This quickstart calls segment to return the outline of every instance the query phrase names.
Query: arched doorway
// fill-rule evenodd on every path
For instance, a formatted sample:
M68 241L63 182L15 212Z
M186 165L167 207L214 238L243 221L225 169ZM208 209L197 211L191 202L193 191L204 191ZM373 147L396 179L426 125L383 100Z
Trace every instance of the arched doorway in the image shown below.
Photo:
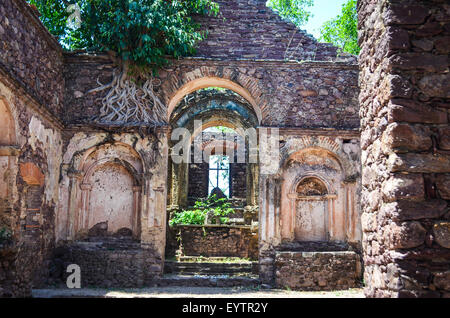
M169 154L168 183L169 187L168 204L168 231L166 255L169 259L175 255L186 257L232 257L258 259L258 236L257 231L258 209L258 161L256 128L260 123L254 107L248 100L248 94L244 97L235 91L244 92L244 89L237 89L237 84L233 84L233 90L225 88L230 86L223 82L214 87L195 86L204 81L199 81L185 91L190 93L180 99L178 105L170 110L170 123L172 130ZM202 221L194 220L195 224L171 223L182 213L196 213L200 210L205 211L211 207L217 209L216 202L212 202L211 195L224 200L231 211L226 217L218 216L210 218L208 210ZM208 234L203 236L202 227ZM178 249L179 255L172 249ZM183 139L185 144L179 146ZM185 158L180 162L179 157Z

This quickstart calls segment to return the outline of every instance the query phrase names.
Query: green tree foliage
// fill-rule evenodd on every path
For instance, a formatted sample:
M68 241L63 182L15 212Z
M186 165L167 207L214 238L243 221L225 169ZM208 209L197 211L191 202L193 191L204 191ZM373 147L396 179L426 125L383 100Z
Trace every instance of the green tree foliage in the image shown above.
M320 41L331 43L340 48L343 52L347 52L353 54L358 55L360 51L358 44L357 2L357 0L348 0L348 2L343 5L341 14L336 17L336 18L326 22L320 29L321 35Z
M270 7L275 11L282 17L292 22L299 27L305 24L309 19L312 15L308 8L313 7L314 1L312 0L269 0L266 5Z
M66 49L73 50L104 51L109 54L117 67L111 82L92 89L87 94L108 91L103 100L97 120L98 124L113 125L157 126L166 124L166 108L154 91L159 82L152 76L158 69L169 62L168 57L178 58L195 53L196 44L205 38L206 34L192 18L196 15L217 15L219 6L211 0L29 0L42 14L41 19L51 33L57 37Z
M50 32L53 35L60 41L65 37L67 28L67 21L71 13L67 9L67 5L64 1L46 0L29 0L29 3L35 5L41 14L40 19Z
M41 19L51 33L57 37L65 47L72 50L83 49L108 52L122 60L139 67L151 66L157 68L167 63L167 56L171 56L176 58L194 53L196 45L199 41L205 38L206 34L200 30L200 26L192 20L193 15L213 15L218 13L218 5L210 0L29 0L30 3L35 5L42 14ZM71 15L79 15L80 23L78 27L66 22Z

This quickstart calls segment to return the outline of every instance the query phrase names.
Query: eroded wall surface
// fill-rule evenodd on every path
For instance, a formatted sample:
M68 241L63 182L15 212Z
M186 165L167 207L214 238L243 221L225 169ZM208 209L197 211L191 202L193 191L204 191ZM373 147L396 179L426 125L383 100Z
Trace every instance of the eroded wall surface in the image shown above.
M9 78L0 76L0 96L3 107L2 111L8 110L10 118L10 141L3 140L0 146L0 163L1 167L0 192L0 226L11 234L10 240L2 238L1 247L2 260L7 268L2 270L2 286L0 290L0 295L7 296L28 296L31 291L31 287L41 286L45 281L48 274L51 252L55 244L55 231L56 211L59 200L59 173L62 151L61 125L55 120L45 118L35 110L40 104L25 94L20 94L18 88L10 85Z
M275 262L277 251L295 251L300 252L309 245L315 246L316 241L328 251L335 251L335 243L343 243L346 250L361 251L360 211L359 207L360 177L360 160L359 137L358 132L329 132L307 131L299 129L281 129L275 134L271 131L267 134L269 140L272 138L281 145L280 152L269 153L266 157L260 158L259 206L260 210L259 222L260 228L260 275L263 280L270 283L277 279L280 265ZM308 186L311 182L302 183L315 178L320 185L320 189L315 186ZM299 282L296 287L301 289L303 283ZM297 243L303 244L297 251ZM286 271L286 264L283 263L283 270Z
M363 172L362 179L362 226L364 233L363 244L365 268L366 295L370 297L448 297L450 289L450 241L448 204L449 200L450 161L449 132L449 35L450 5L444 1L420 1L380 0L376 1L360 1L358 8L359 13L360 41L362 48L360 56L360 75L361 91L360 98L362 135L361 139Z
M44 108L56 116L60 116L63 104L63 90L64 86L62 49L57 41L52 37L39 20L38 13L22 0L3 0L0 7L0 72L6 73Z
M0 71L1 134L0 145L0 226L3 231L0 250L2 267L0 271L0 297L30 296L32 287L42 286L48 276L50 258L52 250L55 245L55 227L56 211L59 200L59 169L62 152L62 125L58 118L61 110L64 81L62 77L62 50L39 21L35 13L24 1L6 0L0 4Z

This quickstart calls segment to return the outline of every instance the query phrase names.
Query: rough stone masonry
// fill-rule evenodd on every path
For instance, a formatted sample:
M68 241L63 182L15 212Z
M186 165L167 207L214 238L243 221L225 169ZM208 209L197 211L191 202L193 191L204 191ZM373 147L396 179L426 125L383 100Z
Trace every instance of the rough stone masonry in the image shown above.
M83 284L124 287L152 285L163 277L167 229L172 179L170 160L172 130L181 127L191 129L196 118L237 128L254 128L259 137L264 136L278 144L280 150L250 169L256 181L247 198L251 211L258 211L258 255L260 281L274 286L304 289L336 289L357 286L361 280L360 261L362 255L367 297L448 297L450 292L449 214L448 210L450 165L449 116L449 36L450 7L445 1L365 0L358 3L361 53L358 67L356 57L340 53L332 45L320 43L267 8L265 0L219 0L222 15L217 18L201 18L199 22L209 31L209 38L201 43L195 56L174 61L160 72L157 94L167 109L167 126L150 131L135 127L99 127L95 119L105 92L88 93L100 83L110 82L115 67L107 55L65 52L40 22L38 12L23 0L2 0L0 7L0 297L25 297L31 295L31 289L64 280L65 265L77 262L82 268ZM221 87L213 99L222 103L185 105L184 100L195 100L196 93L207 87ZM277 167L273 173L264 174L270 164ZM190 237L192 244L201 244L201 238Z
M448 206L450 198L450 146L449 109L450 87L449 59L450 47L450 5L444 1L384 1L360 1L358 5L361 53L359 58L360 70L360 101L362 164L362 209L363 245L365 269L366 295L372 297L450 297L450 216Z

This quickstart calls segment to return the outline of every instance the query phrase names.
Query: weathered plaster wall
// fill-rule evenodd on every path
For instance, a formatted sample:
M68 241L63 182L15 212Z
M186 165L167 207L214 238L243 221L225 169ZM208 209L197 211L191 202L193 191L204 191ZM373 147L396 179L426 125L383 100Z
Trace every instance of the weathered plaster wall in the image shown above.
M159 263L164 259L166 213L167 151L167 131L159 130L156 134L143 137L135 133L73 132L68 136L66 147L64 152L60 187L61 197L61 203L58 214L57 240L71 240L83 238L97 223L108 222L107 232L113 234L124 228L129 228L141 243L144 249L149 249L159 260L152 260Z
M29 296L32 286L40 286L47 276L50 254L55 242L54 226L55 222L55 212L59 197L58 186L62 144L61 132L59 123L48 118L36 110L41 106L32 97L27 95L11 83L10 78L0 76L0 96L4 110L8 108L10 126L9 141L4 140L0 146L0 162L2 163L0 188L2 189L0 195L3 205L0 211L1 226L5 226L12 231L12 241L6 248L6 253L1 252L5 258L5 264L9 263L7 276L11 277L2 283L2 290L0 294L7 296Z
M260 274L262 279L267 282L274 282L277 267L275 260L275 250L284 243L294 242L324 241L327 245L333 242L344 242L357 247L361 241L359 200L360 178L360 154L358 133L338 131L330 132L307 131L299 129L281 129L279 133L281 146L280 153L269 153L261 162L261 175L259 184L260 228ZM319 179L326 187L327 194L323 197L320 205L307 211L301 209L302 205L320 202L316 197L305 196L297 192L298 186L301 181L311 177ZM295 221L305 212L308 216L311 224ZM313 212L319 213L324 219L320 225L322 229L318 228L320 223L316 215L309 215ZM264 173L271 164L275 169L271 169L272 173ZM277 138L269 131L269 138ZM321 229L324 233L317 234Z
M379 0L375 1L360 1L358 8L359 13L360 41L362 48L360 59L360 75L361 91L360 98L362 135L361 139L363 172L362 181L362 225L364 233L363 244L365 267L366 296L374 297L448 297L450 290L450 240L448 204L450 199L449 192L450 169L449 140L449 101L450 5L444 1Z

